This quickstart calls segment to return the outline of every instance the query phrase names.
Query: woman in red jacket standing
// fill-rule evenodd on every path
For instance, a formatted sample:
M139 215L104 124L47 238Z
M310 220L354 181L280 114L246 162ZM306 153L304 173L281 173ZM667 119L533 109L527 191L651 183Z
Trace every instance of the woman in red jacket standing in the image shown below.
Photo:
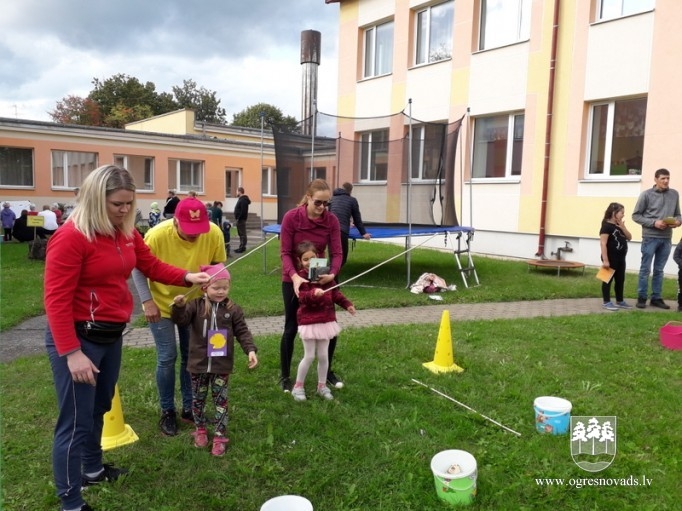
M192 273L163 263L152 254L134 227L136 205L134 180L127 170L108 164L93 171L85 178L79 193L78 204L63 226L56 230L48 243L45 270L45 304L48 322L45 339L55 382L59 412L54 434L52 457L56 491L64 511L91 511L91 507L82 500L81 487L114 480L128 471L103 463L101 441L104 414L110 410L121 363L122 335L133 309L133 302L126 282L133 268L138 268L150 279L173 285L203 284L210 279L206 273Z

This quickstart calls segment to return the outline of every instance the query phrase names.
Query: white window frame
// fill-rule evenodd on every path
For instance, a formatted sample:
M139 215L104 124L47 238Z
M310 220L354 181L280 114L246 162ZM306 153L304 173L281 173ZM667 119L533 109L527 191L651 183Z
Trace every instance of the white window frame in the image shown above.
M439 149L438 157L433 157L428 160L432 163L431 169L435 163L435 168L436 174L440 163L440 159L445 141L447 125L443 124L430 123L432 124L423 124L412 127L412 161L411 178L412 180L433 182L437 179L437 175L432 177L428 176L425 177L425 134L428 127L434 128L440 127L442 131L441 134L442 140Z
M169 159L169 179L170 189L176 189L176 193L185 193L192 191L199 193L204 193L204 161L195 160L173 159ZM189 180L184 180L184 174L189 172Z
M592 179L613 178L622 179L626 175L641 175L641 161L638 170L634 164L632 169L640 172L631 172L627 166L629 160L625 162L625 172L620 172L615 175L612 171L612 166L622 166L622 162L617 165L614 164L613 148L614 130L616 122L615 115L617 103L626 102L636 100L646 100L646 97L596 102L590 104L587 128L588 126L587 146L585 166L585 179ZM593 158L592 153L595 140L594 126L595 120L595 109L598 107L607 107L607 115L604 136L604 140L600 141L604 147L601 167L596 167L592 173L592 164ZM634 154L628 156L641 158L643 151L644 138L646 134L644 126L641 135L635 135L642 138L642 147L633 149ZM643 117L646 118L646 110Z
M154 190L154 157L150 156L140 155L114 154L114 163L126 169L132 174L136 184L137 191L144 192L149 192Z
M530 34L531 0L481 0L479 50L487 50L529 40Z
M392 72L393 49L394 33L394 22L392 20L365 29L364 34L363 78L369 78L387 75Z
M360 182L387 182L388 173L388 161L389 128L361 133L361 153L359 157L359 170ZM381 179L377 178L377 159L382 153L386 160L385 167L386 176ZM380 133L382 136L383 140L375 141ZM365 146L367 149L366 154L363 154Z
M277 196L277 175L276 168L268 166L262 168L261 184L262 194L265 196Z
M432 5L415 12L414 20L415 26L414 34L415 42L415 50L414 61L417 66L448 60L452 58L454 26L454 0L447 0L447 1ZM449 32L449 40L435 42L431 40L434 23L432 13L437 11L442 7L451 13ZM444 43L446 47L441 50L432 47L436 43ZM420 23L423 19L424 23Z
M23 147L0 146L0 188L33 188L35 185L35 176L34 149Z
M51 183L52 189L74 189L81 186L81 184L87 175L98 167L98 153L86 151L51 150Z
M523 144L525 133L525 112L515 112L507 114L488 115L477 117L474 124L472 180L489 180L493 179L510 180L519 180L521 176L523 160ZM484 175L480 175L476 174L477 168L480 164L477 157L480 153L479 151L481 142L478 135L479 121L486 119L502 119L506 118L506 130L504 131L506 140L504 176L488 176L488 162L486 153L486 166L484 170ZM520 159L517 173L513 173L514 170L513 165L515 158L515 146L517 139L520 143ZM515 133L517 125L517 121L523 122L522 135L519 139L516 138ZM488 144L495 141L487 139L483 143Z
M655 0L599 0L597 8L597 21L603 21L620 18L653 10L655 7Z

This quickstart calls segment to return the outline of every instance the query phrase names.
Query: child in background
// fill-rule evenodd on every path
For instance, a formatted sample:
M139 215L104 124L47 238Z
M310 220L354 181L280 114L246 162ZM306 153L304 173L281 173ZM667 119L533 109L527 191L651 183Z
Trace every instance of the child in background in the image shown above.
M628 248L628 242L632 237L623 220L624 216L624 205L613 202L606 208L600 231L601 260L603 268L607 269L612 268L615 272L610 282L602 284L603 308L610 311L617 311L621 309L628 309L633 308L624 301L624 287L626 264L626 256ZM611 300L611 282L614 282L614 288L616 300L615 305Z
M158 224L161 220L161 211L158 205L158 202L152 202L150 206L150 211L148 221L149 228L151 228Z
M228 297L231 281L229 272L222 264L201 267L202 271L211 275L211 281L203 287L204 296L187 302L184 296L176 296L170 312L172 321L182 326L190 325L190 336L187 369L191 376L192 388L192 409L196 430L192 433L195 447L206 447L208 443L207 420L204 411L208 391L210 386L215 412L215 430L211 453L215 456L223 456L228 442L227 434L228 416L228 380L234 364L234 343L235 337L248 357L248 368L254 368L258 363L253 337L245 321L243 310Z
M298 274L306 280L300 286L298 295L299 307L297 312L298 328L304 347L304 356L298 367L296 381L292 391L292 395L296 401L306 401L304 384L307 373L317 353L318 362L317 371L317 394L326 400L332 400L333 396L326 384L329 361L328 356L329 340L337 336L341 329L336 321L335 304L337 304L355 316L356 310L352 303L336 288L326 292L324 290L336 285L334 281L322 286L316 282L308 281L310 261L318 256L313 242L303 241L297 247Z
M222 229L224 240L226 253L229 257L230 254L230 242L231 234L230 232L232 225L227 219L224 219L222 223Z
M678 304L677 309L678 312L682 312L682 238L674 250L673 259L678 266L678 287L677 300Z

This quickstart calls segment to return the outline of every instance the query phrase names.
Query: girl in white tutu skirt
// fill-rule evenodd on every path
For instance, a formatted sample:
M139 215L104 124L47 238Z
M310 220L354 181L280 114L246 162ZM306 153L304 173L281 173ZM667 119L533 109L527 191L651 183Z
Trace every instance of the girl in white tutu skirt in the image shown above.
M298 328L304 347L304 355L298 367L295 385L292 391L292 395L296 401L306 401L304 386L306 375L316 355L318 360L317 373L317 388L316 393L324 399L332 400L333 396L326 384L327 374L329 364L328 355L329 340L337 336L341 329L336 320L335 304L339 305L355 316L356 310L352 303L336 288L329 291L324 291L336 285L335 281L322 285L309 279L310 260L317 257L314 244L309 241L303 241L297 247L297 253L298 273L304 280L299 289L299 307L297 312Z

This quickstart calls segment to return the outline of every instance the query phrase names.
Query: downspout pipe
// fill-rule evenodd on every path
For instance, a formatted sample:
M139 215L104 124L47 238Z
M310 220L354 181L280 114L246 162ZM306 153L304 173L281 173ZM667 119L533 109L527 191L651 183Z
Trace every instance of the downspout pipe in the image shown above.
M546 219L548 196L548 191L550 164L551 145L553 110L553 105L555 84L556 61L558 38L559 20L560 0L554 0L554 8L551 51L549 77L546 122L545 147L543 173L542 193L540 219L539 244L537 252L535 256L542 259L547 259L545 254Z

